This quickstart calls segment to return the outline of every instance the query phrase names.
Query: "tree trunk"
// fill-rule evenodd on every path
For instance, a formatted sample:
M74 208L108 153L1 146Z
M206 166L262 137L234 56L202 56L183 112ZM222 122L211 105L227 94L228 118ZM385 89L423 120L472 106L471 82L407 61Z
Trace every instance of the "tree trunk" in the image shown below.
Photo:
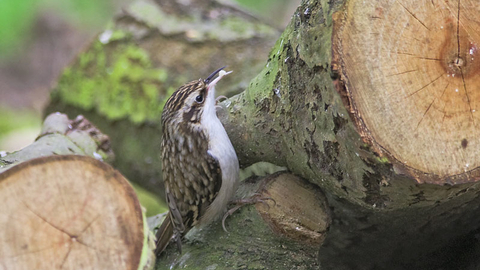
M477 211L480 205L478 179L478 139L475 135L479 96L475 84L477 76L478 12L479 6L472 1L342 1L310 0L302 3L293 16L291 22L270 52L268 62L243 92L222 103L224 109L218 112L244 167L263 160L286 167L322 190L329 202L320 216L333 219L321 249L314 246L319 260L306 259L307 265L284 260L285 269L308 267L321 263L323 269L428 269L472 266L477 261L462 261L466 256L457 252L468 248L457 244L460 240L473 245L477 242L470 237L479 227L480 218ZM271 261L279 259L284 242L290 258L305 246L294 244L295 238L276 229L284 238L272 233L266 224L271 219L257 214L253 207L246 207L232 217L228 227L230 234L224 235L218 223L192 234L185 245L189 251L180 256L170 249L161 265L167 268L176 257L178 266L191 266L204 257L209 266L236 269L242 267L276 269L268 264L254 265L272 253ZM126 59L135 59L134 63L143 63L144 56L136 50L157 41L151 48L171 48L169 40L163 40L163 33L151 32L152 18L149 13L136 14L116 21L134 37L141 36L139 47L122 39L103 45L97 42L65 73L56 89L53 107L94 109L104 116L111 107L97 106L100 102L84 105L67 98L66 91L80 92L68 82L71 72L83 72L78 84L89 85L91 77L102 80L111 75L102 73L89 74L81 63L92 64L88 54L112 48L132 54ZM118 115L143 123L158 123L154 125L133 126L125 122L111 125L110 136L123 136L116 144L150 159L159 147L160 136L157 130L162 103L156 102L145 115L149 117L136 118L135 110ZM140 93L146 93L148 78L141 75L131 88ZM139 67L129 66L129 74L150 74L151 68L147 64ZM123 166L139 160L138 155L122 152ZM178 86L193 78L169 77L171 84ZM297 204L299 211L304 212L318 202ZM150 168L157 178L159 167L156 160ZM108 85L98 85L103 89L117 95ZM162 82L154 85L167 94ZM93 89L88 96L88 101L95 100ZM123 81L134 80L125 74L121 75ZM182 32L182 38L188 38L188 32ZM121 60L112 56L111 63ZM249 220L255 225L250 229Z

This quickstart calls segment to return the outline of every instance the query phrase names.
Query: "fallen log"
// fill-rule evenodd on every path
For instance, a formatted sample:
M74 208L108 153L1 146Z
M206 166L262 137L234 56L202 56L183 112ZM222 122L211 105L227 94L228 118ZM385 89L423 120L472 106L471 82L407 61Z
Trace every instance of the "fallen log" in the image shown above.
M0 209L0 269L152 269L154 262L150 232L144 221L142 209L133 189L126 179L109 165L97 159L113 157L108 145L108 137L102 134L85 119L81 116L72 121L61 114L54 114L46 118L41 135L33 144L17 152L5 155L0 160L0 195L3 203Z

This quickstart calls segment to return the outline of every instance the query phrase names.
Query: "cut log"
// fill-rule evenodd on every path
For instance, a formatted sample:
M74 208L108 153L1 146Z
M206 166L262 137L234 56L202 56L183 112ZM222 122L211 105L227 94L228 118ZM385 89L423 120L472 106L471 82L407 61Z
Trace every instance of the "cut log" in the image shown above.
M454 1L369 1L351 0L344 12L340 13L335 22L337 30L334 34L334 57L343 82L348 100L347 104L362 138L372 144L380 156L387 156L395 165L396 170L412 175L417 181L441 184L463 183L480 180L480 160L478 152L480 148L480 138L477 133L480 126L480 57L478 49L480 45L480 6L478 0Z
M83 156L64 155L44 157L24 162L0 174L0 196L3 202L0 212L0 269L135 269L139 269L139 263L153 265L152 261L148 261L147 237L148 231L144 227L141 208L133 189L122 175L105 163ZM143 251L145 258L141 260Z
M101 160L113 161L113 154L107 137L81 115L70 121L64 114L54 113L45 118L41 133L34 143L14 153L8 153L0 158L0 196L3 201L0 213L0 269L148 269L153 266L154 260L148 240L152 237L144 226L141 208L132 188L123 176Z
M478 265L478 261L460 262L458 239L470 238L469 244L478 242L473 237L479 228L480 219L478 215L480 183L476 173L480 164L475 163L478 152L472 115L477 114L478 90L473 83L476 77L475 62L477 58L461 67L462 81L457 83L458 75L454 76L455 66L448 66L452 59L445 46L453 38L460 46L460 56L465 57L475 53L478 31L474 17L480 14L472 1L447 1L450 7L438 1L359 1L355 0L335 1L305 1L292 17L292 21L273 48L265 68L250 84L246 91L230 99L221 117L242 164L247 164L261 160L281 165L322 188L332 212L332 223L318 255L324 269L436 269L461 264ZM433 85L445 88L448 83L457 85L462 99L446 96L434 91ZM455 130L435 122L433 116L441 111L443 121L443 105L446 117L456 117ZM446 28L448 22L459 26L453 37L448 37L448 33L433 29L433 21ZM414 102L407 108L391 108L395 102ZM425 45L431 50L414 46L417 42L431 42ZM418 131L406 128L412 122L419 127ZM420 100L418 94L426 96L427 90L431 99ZM431 126L427 137L419 131ZM412 56L402 54L410 45ZM459 20L445 20L451 13L454 19L460 14ZM428 111L426 104L430 105L436 96L436 100ZM410 154L398 155L407 148ZM463 252L470 250L469 246L463 246ZM425 24L431 31L426 30L419 21ZM445 120L452 126L454 120ZM410 27L420 27L416 32ZM411 93L413 98L403 98ZM417 74L408 79L409 73Z
M319 188L296 176L285 172L279 172L268 176L262 180L260 191L257 193L264 201L255 204L257 210L268 225L278 234L289 239L315 246L321 246L331 222L331 218L328 206L325 197Z

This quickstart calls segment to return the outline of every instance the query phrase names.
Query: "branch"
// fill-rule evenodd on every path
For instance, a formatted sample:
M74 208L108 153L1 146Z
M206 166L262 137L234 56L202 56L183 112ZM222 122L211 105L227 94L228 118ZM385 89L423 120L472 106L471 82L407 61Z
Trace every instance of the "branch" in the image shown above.
M54 155L85 155L109 162L114 161L114 155L110 147L110 142L109 137L103 134L85 118L81 115L70 121L65 114L53 113L45 119L41 132L34 143L18 151L11 153L7 153L0 158L0 173L22 162L39 157Z

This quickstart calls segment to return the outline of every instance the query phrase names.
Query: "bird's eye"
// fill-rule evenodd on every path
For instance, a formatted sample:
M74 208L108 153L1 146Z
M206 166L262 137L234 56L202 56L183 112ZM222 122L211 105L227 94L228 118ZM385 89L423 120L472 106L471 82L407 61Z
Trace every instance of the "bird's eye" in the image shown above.
M197 103L201 103L205 100L204 99L203 95L199 94L201 95L196 96L195 100Z

